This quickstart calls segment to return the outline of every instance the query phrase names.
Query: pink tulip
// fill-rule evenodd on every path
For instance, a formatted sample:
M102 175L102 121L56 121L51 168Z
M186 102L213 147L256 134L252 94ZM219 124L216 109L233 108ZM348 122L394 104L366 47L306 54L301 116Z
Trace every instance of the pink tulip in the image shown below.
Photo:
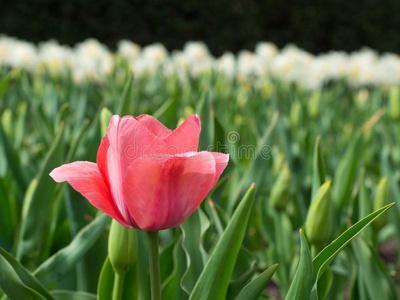
M97 153L97 164L85 161L79 161L63 165L53 170L49 175L57 182L67 181L74 189L82 194L94 206L109 215L123 225L129 227L134 227L150 231L160 230L177 226L192 214L215 185L228 163L229 158L228 154L210 152L205 151L197 152L201 127L198 115L191 115L173 132L156 119L148 115L119 117L115 114L111 119L106 135L102 140Z

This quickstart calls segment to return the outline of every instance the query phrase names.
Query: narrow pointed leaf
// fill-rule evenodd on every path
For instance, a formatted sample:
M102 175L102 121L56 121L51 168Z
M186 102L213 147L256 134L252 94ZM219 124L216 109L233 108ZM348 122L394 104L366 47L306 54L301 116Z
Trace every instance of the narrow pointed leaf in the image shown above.
M100 273L97 290L97 294L98 300L105 300L112 299L113 288L114 278L115 275L112 266L108 257L109 256L107 256Z
M43 261L49 252L54 228L51 226L54 221L57 203L55 195L56 184L48 174L62 163L64 137L64 126L61 124L54 141L50 149L47 154L37 178L37 183L31 197L25 198L23 208L21 230L19 236L17 252L16 258L23 264L34 267Z
M268 268L263 272L259 275L252 281L244 287L235 299L238 300L257 300L258 298L264 290L266 286L272 277L278 265L277 264Z
M109 216L102 214L80 231L75 237L70 244L53 255L37 268L34 273L35 277L39 279L46 288L50 288L57 282L58 282L63 275L74 267L77 262L82 258L93 245L100 236L106 226L109 222Z
M233 271L236 260L245 232L254 201L254 195L255 185L253 184L246 193L232 217L209 259L196 284L190 297L191 300L207 299L214 300L225 299L227 292L231 275Z
M182 246L186 255L187 267L185 273L182 278L182 286L187 293L190 294L205 265L208 258L202 244L203 235L210 225L210 223L207 218L201 210L202 209L198 209L181 225L182 235Z
M33 289L24 284L18 276L15 270L9 262L2 256L0 256L0 289L3 290L6 295L11 299L38 300L42 300L46 299L45 297L41 295ZM52 298L47 298L48 300Z
M323 249L313 260L313 282L315 283L333 260L342 249L353 239L360 233L377 218L385 212L395 204L391 203L372 213L367 216L349 228L330 244Z
M306 239L302 230L300 230L300 242L301 240L300 258L299 263L294 277L287 294L285 298L287 300L297 300L309 299L311 291L312 285L312 281L313 267L311 253Z
M321 143L321 137L317 137L314 148L313 165L313 172L312 193L312 198L313 200L319 188L325 181L326 174L324 161L322 156Z
M27 270L9 253L2 248L0 248L0 258L5 259L11 267L12 267L19 278L26 286L34 290L46 299L54 299L42 285L37 278L36 278ZM1 270L0 270L1 273L3 271Z

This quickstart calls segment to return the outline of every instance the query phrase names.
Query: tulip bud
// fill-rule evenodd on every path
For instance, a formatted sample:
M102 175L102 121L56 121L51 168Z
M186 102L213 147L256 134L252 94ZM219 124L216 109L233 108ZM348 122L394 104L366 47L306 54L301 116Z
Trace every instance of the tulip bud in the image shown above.
M125 227L117 222L118 221L113 220L111 226L108 243L108 253L111 264L115 272L121 274L125 274L133 266L136 261L137 255L137 237L136 233L134 229Z
M319 113L319 109L321 94L321 92L317 91L315 93L314 91L310 98L308 104L308 113L311 118L313 118L317 117Z
M302 106L300 101L298 100L296 100L292 105L290 111L290 121L293 128L297 128L299 127L301 123L302 111Z
M10 109L5 109L1 117L1 126L3 126L4 134L5 132L6 136L10 137L12 136L13 126L12 113Z
M106 134L109 123L112 116L112 115L111 111L107 108L105 107L101 110L100 117L100 123L101 135L103 136Z
M285 155L282 153L276 148L274 148L273 151L273 156L274 158L272 167L274 176L278 176L280 171L282 168L285 162Z
M305 230L308 238L310 242L314 245L321 246L325 245L328 241L330 237L332 229L333 217L332 209L333 209L330 193L331 182L329 181L321 186L318 191L311 203L310 207L308 211L307 218L305 224Z
M393 119L398 120L400 117L400 101L399 88L397 87L392 87L389 92L389 105L388 110L389 116Z
M379 181L374 198L373 205L373 210L375 211L381 208L387 204L388 204L388 181L386 177L384 177ZM375 229L379 230L386 225L387 221L387 215L385 214L376 219L372 224Z
M280 171L278 176L272 188L270 196L270 202L273 207L278 210L283 210L286 206L289 197L288 193L290 181L290 171L287 163L285 163Z

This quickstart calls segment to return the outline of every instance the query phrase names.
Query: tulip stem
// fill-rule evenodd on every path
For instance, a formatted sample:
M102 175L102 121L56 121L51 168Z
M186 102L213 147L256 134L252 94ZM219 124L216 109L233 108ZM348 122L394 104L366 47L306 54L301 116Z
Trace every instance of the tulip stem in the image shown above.
M159 256L158 235L158 231L147 231L148 238L149 254L150 274L151 290L151 294L152 300L161 300L161 294L160 271Z
M123 273L115 272L114 283L113 289L112 300L121 300L122 298L124 282L125 277L125 273Z

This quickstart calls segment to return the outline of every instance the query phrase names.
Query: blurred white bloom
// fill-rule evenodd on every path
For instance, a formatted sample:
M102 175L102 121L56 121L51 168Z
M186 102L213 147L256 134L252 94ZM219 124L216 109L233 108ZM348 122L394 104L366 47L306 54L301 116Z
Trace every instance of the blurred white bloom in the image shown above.
M261 42L257 44L255 50L255 54L267 62L271 60L276 56L278 55L279 51L279 50L275 44L267 42Z
M368 85L374 83L375 76L375 72L377 65L379 61L378 55L373 51L369 49L365 49L354 53L350 55L349 63L349 67L347 77L348 75L349 82L355 85Z
M36 48L33 44L23 41L12 38L4 37L0 37L0 63L10 67L26 69L27 70L31 70L35 68L37 61L37 52Z
M142 50L139 45L127 40L121 40L118 44L117 54L127 59L131 70L136 76L154 76L158 74L166 76L175 76L182 82L186 82L191 78L196 78L214 71L228 77L247 81L257 87L262 87L274 77L288 83L295 83L312 90L319 90L326 82L344 79L354 87L379 86L391 87L400 85L400 59L399 55L391 53L380 55L374 51L366 48L350 54L338 51L333 51L315 56L293 45L289 45L280 51L273 43L261 42L256 45L254 53L246 50L239 52L237 56L229 52L225 53L217 59L212 55L206 45L200 41L186 43L182 51L173 51L170 55L164 46L158 43L146 46ZM76 45L73 49L59 44L55 41L50 41L37 45L6 36L0 36L0 65L9 68L22 68L29 71L48 72L52 74L61 74L70 70L76 82L89 81L102 82L114 69L114 55L103 45L94 39L89 39Z
M156 43L145 47L143 50L142 55L143 58L151 63L159 65L160 64L166 60L168 56L168 52L166 48L161 44L160 43Z
M376 84L387 86L395 86L400 85L400 56L393 54L384 54L380 59L376 69L375 74Z
M239 52L237 65L238 73L239 78L245 78L256 75L260 73L260 67L259 61L256 55L250 51L244 50L244 51Z
M131 69L136 76L140 76L147 75L147 76L152 75L160 69L163 64L167 61L168 57L168 52L162 44L157 43L144 47L143 50L136 60L132 61L130 65Z
M206 45L202 42L189 42L187 43L186 43L183 51L183 55L186 56L189 62L194 62L202 60L206 60L209 59L209 51Z
M11 51L11 47L12 39L5 36L0 36L0 66L2 65L6 65L8 56Z
M302 81L306 75L307 71L311 66L314 59L313 55L310 54L294 46L289 46L285 47L281 53L275 57L271 64L271 71L273 75L284 80L289 82L293 82Z
M234 77L234 76L236 72L236 60L234 55L230 52L225 52L221 57L217 59L216 64L216 71L221 73L227 76L228 77Z
M204 43L200 42L190 42L186 43L182 53L183 58L187 63L188 72L191 76L195 78L205 73L209 72L213 69L214 63L214 58L211 56L207 47Z
M170 57L166 62L163 69L165 75L169 76L176 75L181 82L186 82L188 78L188 70L189 62L187 61L187 57L180 51L173 51Z
M113 71L114 65L113 57L107 48L94 39L88 39L82 43L78 44L75 49L74 53L73 62L73 78L78 82L85 80L96 81L101 81L108 75Z
M71 48L59 45L57 41L49 41L44 43L39 44L38 57L38 63L37 65L38 71L43 71L44 68L48 70L52 74L59 74L67 71L72 65L73 54Z
M141 50L141 47L137 44L127 40L121 40L118 44L118 53L123 57L129 60L132 60L136 59L139 55Z

